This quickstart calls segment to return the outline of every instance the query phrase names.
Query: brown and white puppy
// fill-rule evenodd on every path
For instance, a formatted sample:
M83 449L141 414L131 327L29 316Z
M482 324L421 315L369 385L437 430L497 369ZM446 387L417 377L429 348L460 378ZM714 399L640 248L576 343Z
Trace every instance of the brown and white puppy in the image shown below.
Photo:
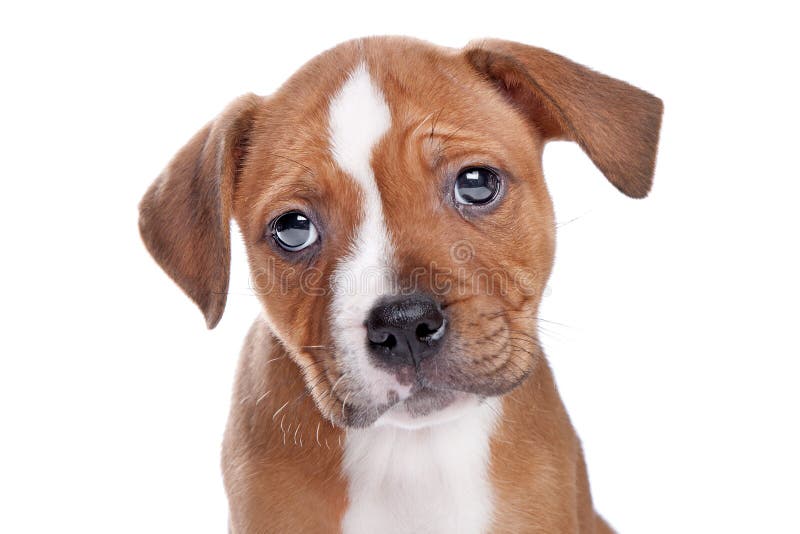
M505 41L480 41L456 51L405 38L383 37L347 42L311 60L271 97L243 95L189 141L141 200L140 231L151 254L202 310L211 329L223 314L228 284L231 217L242 231L263 313L250 330L241 358L223 450L224 477L230 503L231 532L449 533L610 532L593 509L581 447L558 394L537 336L537 311L554 256L554 214L542 174L542 150L549 139L575 140L620 192L643 198L651 187L662 109L658 98L541 49Z

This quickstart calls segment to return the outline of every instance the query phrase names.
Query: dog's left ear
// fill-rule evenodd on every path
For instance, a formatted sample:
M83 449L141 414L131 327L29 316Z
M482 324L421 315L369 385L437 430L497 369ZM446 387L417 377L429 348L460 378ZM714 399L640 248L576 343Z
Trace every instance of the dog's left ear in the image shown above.
M543 49L502 40L487 40L469 44L465 50L467 60L480 74L491 82L530 120L546 139L565 139L577 142L613 185L630 197L639 198L647 196L652 184L663 106L660 99L627 83L603 75Z
M196 134L177 154L147 191L139 206L139 227L142 238L149 252L165 271L202 310L209 328L215 327L222 315L226 301L229 279L230 255L230 217L234 183L245 158L255 113L262 101L261 97L249 94L234 101L225 111Z

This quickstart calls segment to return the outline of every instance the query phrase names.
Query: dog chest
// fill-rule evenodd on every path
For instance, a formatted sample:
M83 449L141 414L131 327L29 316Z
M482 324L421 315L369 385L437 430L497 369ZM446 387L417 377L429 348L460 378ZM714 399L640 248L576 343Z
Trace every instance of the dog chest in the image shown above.
M349 431L345 441L344 470L348 480L350 503L343 520L342 530L345 534L388 533L484 533L491 523L493 504L488 470L489 458L489 441L498 409L486 403L455 421L421 429L409 430L388 426Z

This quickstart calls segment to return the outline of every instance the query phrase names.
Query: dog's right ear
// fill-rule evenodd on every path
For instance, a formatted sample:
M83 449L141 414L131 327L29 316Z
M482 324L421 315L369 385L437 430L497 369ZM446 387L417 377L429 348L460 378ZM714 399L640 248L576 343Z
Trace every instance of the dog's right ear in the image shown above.
M221 318L225 306L228 287L230 259L230 227L231 207L234 184L245 160L256 113L264 101L261 97L249 93L234 101L225 111L196 134L177 154L147 191L139 205L139 227L142 238L149 252L164 270L202 310L208 327L213 328Z

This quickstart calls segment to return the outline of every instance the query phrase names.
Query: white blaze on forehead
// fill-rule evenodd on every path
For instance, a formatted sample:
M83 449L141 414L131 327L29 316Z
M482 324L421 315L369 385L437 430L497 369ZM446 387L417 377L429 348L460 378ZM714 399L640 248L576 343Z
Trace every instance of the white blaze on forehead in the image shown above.
M334 274L332 309L333 328L342 362L350 380L357 382L368 398L350 399L358 403L384 401L392 389L403 395L407 394L407 388L401 388L391 376L375 368L369 362L366 346L366 333L363 325L371 308L380 297L391 292L393 249L384 219L380 193L371 164L371 157L374 148L391 126L391 113L381 91L371 79L366 65L362 62L353 71L330 103L329 112L330 149L335 163L358 184L361 194L361 206L342 206L342 209L360 209L361 219L350 244L348 255L341 259Z
M330 104L329 113L329 124L331 148L335 160L339 166L358 182L363 189L368 200L377 200L380 208L380 197L370 163L373 148L388 130L391 125L391 116L390 111L379 88L375 86L364 63L359 63Z

